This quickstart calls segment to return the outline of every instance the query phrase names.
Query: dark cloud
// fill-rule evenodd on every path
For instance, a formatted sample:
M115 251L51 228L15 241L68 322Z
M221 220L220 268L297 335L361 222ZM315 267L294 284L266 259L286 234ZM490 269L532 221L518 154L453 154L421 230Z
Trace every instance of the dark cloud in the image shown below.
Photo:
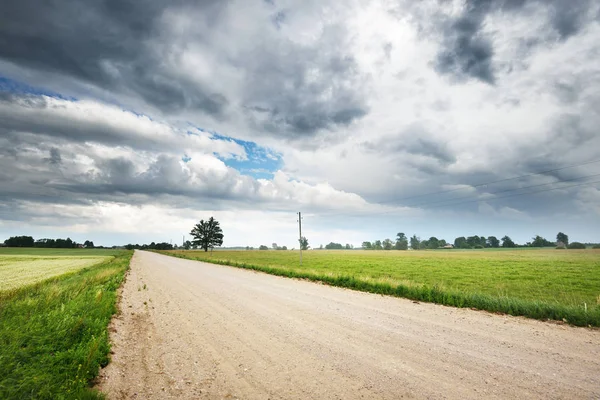
M50 155L49 157L45 159L49 164L54 165L60 165L62 162L62 160L59 149L55 147L53 147L49 150Z
M90 82L104 89L119 92L133 91L147 102L166 111L172 111L184 108L197 109L213 115L221 114L227 102L222 94L214 93L198 84L194 85L176 78L164 67L163 54L156 54L150 43L162 40L156 26L167 7L177 7L182 5L181 1L172 2L123 0L40 2L33 0L6 3L0 16L0 57L16 64L44 71L57 72L83 81ZM222 7L226 6L227 2L205 0L196 4L209 20Z
M586 20L586 16L590 11L591 2L587 0L570 1L564 0L554 0L550 5L552 14L551 21L552 25L562 39L566 39L578 33Z
M333 129L339 126L346 126L365 116L368 112L364 87L365 80L358 71L358 66L353 56L345 53L343 44L346 33L342 27L330 27L322 32L322 37L313 45L300 45L285 39L275 41L275 47L270 47L274 43L267 43L267 47L259 49L260 57L244 57L244 63L248 76L244 99L245 109L250 111L248 115L257 127L284 137L301 137L314 134L322 129Z
M423 172L428 173L436 173L440 172L440 168L444 168L456 162L456 156L448 147L447 143L436 138L432 134L429 130L419 125L413 125L404 130L394 137L388 137L377 140L364 143L363 146L368 150L392 156L400 160L404 160L406 154L426 159L428 160L415 160L409 162Z
M482 36L480 32L484 19L491 6L490 2L483 1L468 2L462 15L450 23L446 29L446 33L442 51L437 56L435 67L440 74L451 74L459 78L475 78L493 85L495 80L492 64L493 51L490 39Z
M137 98L169 115L200 112L217 120L228 120L240 105L242 110L265 109L263 114L250 113L246 115L259 131L292 137L309 135L338 126L345 126L366 115L368 111L362 85L363 81L353 56L345 51L346 33L338 27L325 25L321 39L311 44L302 44L277 33L293 15L271 3L257 4L256 18L258 27L271 20L271 24L256 31L250 43L237 28L235 6L230 1L208 0L201 1L179 0L173 2L124 0L43 2L25 0L7 4L0 16L0 60L46 73L57 73L111 92ZM190 54L190 47L198 60L203 60L208 53L215 67L202 76L192 71L206 61L191 60L183 67L179 60L186 54ZM236 80L219 72L221 67L235 70ZM229 90L239 77L243 77L243 87ZM193 22L182 35L178 25ZM231 41L231 49L217 38ZM191 19L183 22L178 19L182 16ZM226 93L237 93L233 99Z
M463 11L458 17L442 22L442 30L443 37L442 46L436 58L434 65L437 72L444 75L450 75L459 80L474 79L493 85L496 79L495 70L493 63L494 51L491 38L484 35L483 30L486 17L495 12L511 13L518 12L526 12L525 6L546 8L550 16L550 24L561 40L565 40L579 32L587 21L591 8L591 1L585 0L572 2L561 0L546 1L534 0L467 0Z

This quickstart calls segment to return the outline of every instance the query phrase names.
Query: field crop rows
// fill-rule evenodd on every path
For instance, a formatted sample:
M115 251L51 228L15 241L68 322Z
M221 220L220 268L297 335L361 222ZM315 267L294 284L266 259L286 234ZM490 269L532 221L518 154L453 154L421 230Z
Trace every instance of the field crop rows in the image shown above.
M542 319L567 320L571 324L600 326L600 250L566 250L542 249L544 250L415 251L306 251L300 267L297 252L285 251L216 251L211 255L202 251L168 251L163 253L175 256L252 269L283 276L314 280L337 286L461 307L469 307Z
M39 282L52 277L76 271L105 261L111 257L75 257L63 256L59 257L55 256L31 256L9 255L0 255L0 292L17 289L17 288Z

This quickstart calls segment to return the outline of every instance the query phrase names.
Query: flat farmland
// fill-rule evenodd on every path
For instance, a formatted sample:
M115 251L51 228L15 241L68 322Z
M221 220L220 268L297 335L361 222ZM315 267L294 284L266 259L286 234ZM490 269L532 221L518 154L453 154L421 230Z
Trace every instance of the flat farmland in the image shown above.
M600 250L574 250L532 249L507 250L492 250L388 251L303 251L303 263L299 266L299 253L290 251L214 251L212 255L201 251L169 251L164 253L180 257L252 269L279 275L320 281L328 284L366 291L461 307L469 307L542 319L566 320L572 324L600 326Z
M116 251L108 250L60 249L30 249L9 248L0 250L0 292L8 291L32 284L57 276L72 272L104 262L113 257Z
M9 248L0 250L0 332L0 399L49 398L57 399L78 398L104 398L101 394L90 388L90 384L97 374L100 367L108 363L109 346L107 326L116 309L117 291L128 267L132 252L107 250Z

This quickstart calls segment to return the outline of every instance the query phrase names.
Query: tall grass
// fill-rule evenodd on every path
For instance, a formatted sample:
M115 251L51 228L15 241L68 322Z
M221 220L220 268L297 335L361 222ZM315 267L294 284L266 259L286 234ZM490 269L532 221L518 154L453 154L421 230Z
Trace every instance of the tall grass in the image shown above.
M69 274L57 277L36 284L0 294L0 399L88 399L103 398L102 394L90 388L90 381L96 377L100 367L108 363L109 344L107 326L116 310L117 291L127 270L132 252L119 252L109 261Z
M583 304L571 304L544 299L521 298L502 294L495 294L483 293L476 290L462 290L454 288L449 288L443 285L418 283L409 280L402 282L392 279L372 278L363 274L348 274L340 273L334 267L322 269L318 271L287 266L261 265L235 260L209 257L205 255L196 256L194 252L161 252L177 257L248 269L291 278L305 279L324 283L330 285L384 295L394 296L457 307L464 307L538 319L562 321L578 326L589 326L600 327L600 304L589 303ZM244 252L239 252L242 258Z

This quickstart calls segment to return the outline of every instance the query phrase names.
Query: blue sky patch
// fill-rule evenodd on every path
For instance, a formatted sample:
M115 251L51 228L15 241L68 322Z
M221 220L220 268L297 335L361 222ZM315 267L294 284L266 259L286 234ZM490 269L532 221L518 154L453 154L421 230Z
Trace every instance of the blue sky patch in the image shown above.
M247 155L247 159L243 160L235 158L223 158L219 154L215 154L219 159L223 161L226 165L239 171L241 174L251 176L257 179L272 179L274 173L282 167L282 159L281 155L270 149L260 146L254 142L237 139L230 137L212 131L202 130L211 133L212 140L221 140L233 142L243 147Z
M42 95L69 101L76 101L77 99L73 97L64 96L56 92L37 87L34 87L24 83L17 81L11 79L0 75L0 91L5 92L21 94L27 94L40 96Z

